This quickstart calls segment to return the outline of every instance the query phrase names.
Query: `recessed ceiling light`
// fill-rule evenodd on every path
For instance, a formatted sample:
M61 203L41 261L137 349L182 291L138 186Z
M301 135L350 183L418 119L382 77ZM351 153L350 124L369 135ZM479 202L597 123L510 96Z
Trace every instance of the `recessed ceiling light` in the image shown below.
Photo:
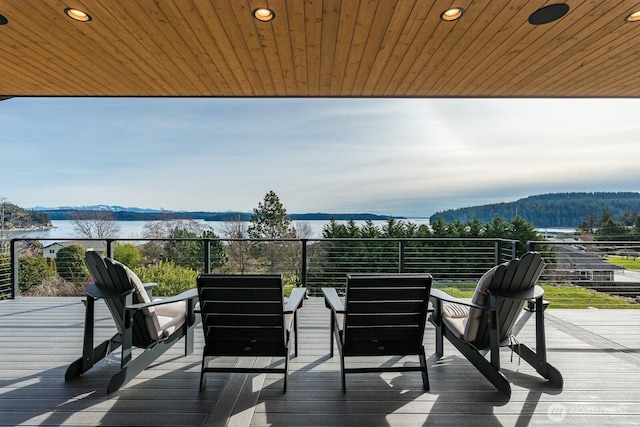
M5 16L0 14L0 25L6 25L8 22L8 20Z
M465 12L466 11L462 8L458 7L454 7L447 10L442 13L440 17L444 21L454 21L462 17Z
M70 8L66 8L65 11L66 15L70 17L70 18L80 22L90 22L92 19L90 15L83 11L78 9Z
M271 10L267 8L257 8L259 9L255 9L252 13L254 17L258 20L263 22L267 22L273 20L275 17L275 13Z
M627 22L639 22L640 20L640 11L636 11L638 12L635 12L626 17L625 20Z
M529 18L528 22L533 25L540 25L550 23L555 21L563 17L570 9L569 5L562 3L563 4L552 4L541 8L532 13Z

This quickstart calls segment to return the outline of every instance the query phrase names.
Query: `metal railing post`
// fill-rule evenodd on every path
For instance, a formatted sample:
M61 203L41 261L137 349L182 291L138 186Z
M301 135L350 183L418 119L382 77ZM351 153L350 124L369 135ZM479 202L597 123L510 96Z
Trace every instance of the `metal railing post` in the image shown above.
M494 246L494 265L497 265L501 263L501 242L500 240L496 240Z
M114 259L114 245L115 239L106 239L106 256L109 258Z
M307 286L307 247L308 239L301 239L302 247L302 252L301 257L302 255L301 266L301 278L302 286L305 287Z
M209 273L211 273L211 240L209 239L205 239L204 242L204 272L208 274Z
M405 253L406 241L404 240L399 240L398 243L399 258L398 263L398 272L402 274L405 270Z
M10 242L10 262L11 264L10 269L11 279L12 285L10 298L14 299L18 298L19 294L19 273L18 262L19 256L17 246L17 242L14 238Z

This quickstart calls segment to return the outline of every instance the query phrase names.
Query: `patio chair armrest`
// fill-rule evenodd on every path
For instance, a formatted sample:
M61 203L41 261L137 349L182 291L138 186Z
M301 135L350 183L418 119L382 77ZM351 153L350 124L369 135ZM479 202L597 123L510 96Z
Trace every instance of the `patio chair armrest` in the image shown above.
M482 310L490 310L490 307L488 306L475 303L468 299L457 298L452 296L441 290L432 288L430 292L431 299L435 299L441 301L458 304L464 305L469 307L476 308Z
M198 293L197 289L191 289L175 296L159 299L146 303L133 304L126 307L126 309L133 310L138 310L144 308L156 306L177 302L189 300L198 300ZM195 303L191 306L195 306Z
M119 290L115 290L98 287L95 283L91 283L84 289L87 295L96 299L102 298L105 299L117 298L121 298L133 292L133 289Z
M146 292L150 299L152 298L153 288L154 288L158 286L158 284L154 282L146 282L148 283L143 283L143 286Z
M491 294L499 298L515 300L521 300L525 301L542 297L544 294L544 289L536 284L534 287L522 291L500 292L496 292L494 290Z
M152 288L158 286L158 283L154 282L145 282L147 283L143 283L143 287L146 289Z
M289 314L294 312L303 305L304 298L306 294L306 288L302 287L293 288L290 296L284 308L284 313Z
M330 309L336 313L344 313L345 309L343 304L339 297L335 288L322 288L323 293L325 301L325 306Z

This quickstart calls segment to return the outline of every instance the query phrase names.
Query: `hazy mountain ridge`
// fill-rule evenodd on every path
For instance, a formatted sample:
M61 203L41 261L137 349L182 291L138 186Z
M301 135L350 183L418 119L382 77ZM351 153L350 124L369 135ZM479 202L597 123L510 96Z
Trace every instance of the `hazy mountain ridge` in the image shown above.
M170 211L166 210L104 205L92 205L72 207L68 206L56 207L35 207L30 210L47 214L51 220L70 220L76 214L83 212L107 211L112 213L114 219L120 221L178 219L196 219L208 221L227 221L234 220L249 221L254 212L229 211L217 212L195 211ZM292 220L306 221L335 219L340 220L386 220L392 216L366 213L351 213L343 214L321 213L305 213L301 214L288 214ZM399 219L404 217L393 217Z

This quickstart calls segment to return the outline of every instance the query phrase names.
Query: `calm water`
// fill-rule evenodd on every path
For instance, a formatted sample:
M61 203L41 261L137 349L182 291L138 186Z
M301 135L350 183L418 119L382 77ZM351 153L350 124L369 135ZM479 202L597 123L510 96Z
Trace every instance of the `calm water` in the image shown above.
M73 222L69 220L52 221L54 228L50 229L17 234L15 237L64 239L81 237L76 234L73 226ZM142 238L145 224L154 221L117 221L120 228L120 232L117 238L125 239L128 238ZM330 222L323 220L321 221L303 221L311 226L313 234L310 238L321 238L323 227ZM538 230L543 236L552 237L559 234L575 232L575 229L567 228L544 228ZM219 221L210 221L196 220L196 222L203 224L213 229L218 236L223 237L223 233L225 222ZM429 225L429 219L408 219L402 221L407 221L419 225ZM381 227L386 224L386 221L372 221L376 226ZM366 221L355 221L359 225L363 225ZM336 221L345 224L348 221ZM298 222L294 221L294 225Z
M67 220L57 220L51 222L54 228L47 230L42 230L25 233L21 233L15 237L38 238L48 238L57 239L76 238L81 237L76 234L73 225L73 221ZM142 238L145 224L154 221L117 221L120 228L120 232L117 238L125 239L128 238ZM323 227L329 223L329 221L300 221L309 224L313 232L312 238L321 238ZM225 222L219 221L210 221L196 220L196 222L203 224L213 229L216 234L222 237ZM425 224L429 224L429 219L406 219L408 221L418 225ZM386 223L386 221L372 221L376 226L380 227ZM362 225L366 221L356 221L357 225ZM348 221L336 221L339 223L345 223ZM298 222L294 221L294 225Z

